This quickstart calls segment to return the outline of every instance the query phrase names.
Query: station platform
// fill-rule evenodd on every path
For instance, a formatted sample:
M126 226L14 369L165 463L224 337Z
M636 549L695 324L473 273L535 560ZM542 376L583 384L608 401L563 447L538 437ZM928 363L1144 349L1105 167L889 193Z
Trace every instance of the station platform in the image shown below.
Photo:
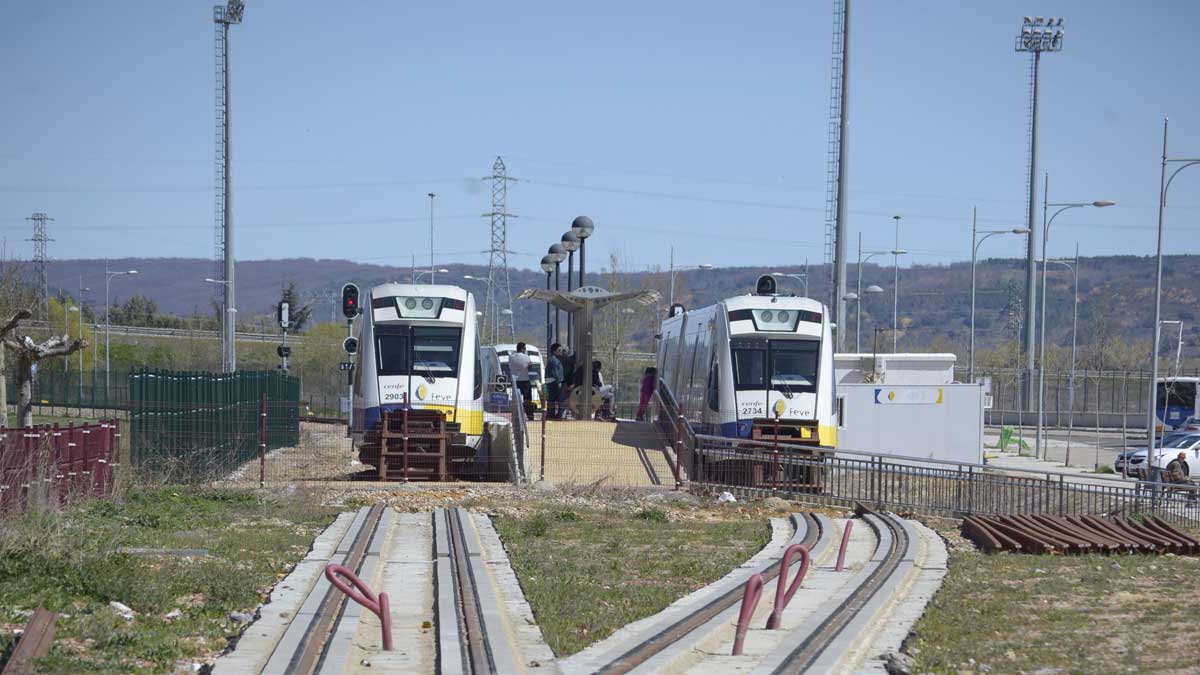
M542 425L540 420L531 425L527 460L528 474L531 480L543 479L556 484L596 484L633 487L674 486L673 471L665 453L665 440L654 425L646 422L624 421L612 422L585 420L550 420L545 422L545 463L543 475L541 435Z

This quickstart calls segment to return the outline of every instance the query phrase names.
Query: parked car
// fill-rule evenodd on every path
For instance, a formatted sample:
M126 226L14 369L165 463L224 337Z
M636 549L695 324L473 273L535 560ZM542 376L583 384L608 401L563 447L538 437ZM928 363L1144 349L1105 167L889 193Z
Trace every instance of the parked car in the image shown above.
M1135 470L1141 468L1146 456L1146 448L1128 448L1117 455L1114 461L1114 470L1119 473L1135 474ZM1170 432L1157 441L1156 450L1181 438L1194 434L1187 432Z
M1200 478L1200 433L1178 435L1164 440L1161 447L1155 448L1153 466L1160 470L1165 469L1168 464L1182 452L1186 453L1189 475L1193 480ZM1146 478L1146 450L1140 450L1128 459L1129 465L1128 473L1136 475L1140 478Z
M1200 417L1192 416L1186 419L1183 423L1176 428L1177 431L1188 432L1200 432Z

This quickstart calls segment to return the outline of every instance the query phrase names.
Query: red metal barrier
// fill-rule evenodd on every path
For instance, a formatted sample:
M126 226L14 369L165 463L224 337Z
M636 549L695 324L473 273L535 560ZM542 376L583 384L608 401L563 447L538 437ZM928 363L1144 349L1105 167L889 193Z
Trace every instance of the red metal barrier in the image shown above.
M388 597L385 592L380 592L377 597L357 576L354 572L347 568L337 564L329 564L325 570L325 575L330 582L350 598L379 617L381 624L383 651L392 651L392 627ZM348 579L355 588L350 587L341 577Z
M800 586L807 572L810 562L811 556L807 547L802 544L793 544L786 549L782 558L776 591L773 610L766 625L766 629L776 629L780 627L782 613ZM788 585L785 592L785 584L791 565L792 555L799 552L801 558L800 567L792 582Z
M847 520L843 533L836 564L835 571L839 572L843 570L845 556L852 530L854 522L853 520Z
M744 591L735 634L735 639L732 650L732 655L737 656L742 655L745 637L754 611L761 597L763 585L763 578L761 574L755 573L748 580Z
M45 496L64 504L73 494L84 493L100 496L108 494L113 482L113 468L116 464L119 433L115 422L103 420L96 424L63 427L46 425L26 428L0 428L0 510L23 507L33 495L42 494L41 486L45 487Z
M409 404L407 392L403 394L402 445L402 482L408 483L408 459L409 437L409 424L408 420ZM384 463L383 454L386 449L381 447L381 455L380 459L381 473L381 480L384 473L383 469Z
M675 482L675 490L680 490L682 486L680 467L683 451L684 442L683 431L687 422L683 414L678 415L676 434L676 452L675 461L672 468Z
M544 482L545 478L546 449L547 431L547 419L550 408L548 405L542 414L541 427L541 449L540 472L540 480Z

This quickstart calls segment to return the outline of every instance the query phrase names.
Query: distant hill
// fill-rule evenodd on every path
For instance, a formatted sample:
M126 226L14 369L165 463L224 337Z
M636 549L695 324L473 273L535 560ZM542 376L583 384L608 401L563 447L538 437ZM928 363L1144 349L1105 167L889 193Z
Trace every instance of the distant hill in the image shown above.
M324 259L245 261L237 266L237 291L240 322L266 324L283 285L294 280L300 292L315 303L315 317L319 322L337 318L338 290L349 280L364 286L410 279L411 269ZM1148 341L1153 309L1153 259L1147 257L1111 256L1082 259L1079 283L1079 332L1081 345L1103 333L1134 342ZM899 318L906 329L901 343L906 349L960 348L968 342L970 267L966 262L901 269ZM203 280L217 274L211 259L123 259L108 261L111 270L138 269L140 275L115 278L110 286L114 305L138 293L152 298L163 312L182 316L212 313L211 299L217 287ZM978 263L977 340L981 348L1010 340L1014 335L1012 316L1022 318L1023 261L991 258ZM1197 255L1178 255L1165 258L1163 319L1183 319L1187 345L1197 344L1196 316L1200 313L1200 276L1189 274ZM769 270L746 268L722 268L680 273L676 299L695 307L751 290L757 275ZM885 291L865 298L862 325L863 347L869 351L874 328L892 326L892 268L870 264L863 269L863 286L880 285ZM76 297L79 277L94 290L83 299L98 309L103 303L103 260L57 260L50 263L50 285ZM1054 264L1049 271L1048 342L1070 345L1072 277L1066 268ZM542 336L545 305L531 302L515 303L518 334ZM465 275L485 277L486 267L454 264L438 280L462 285L480 297L483 283L462 279ZM509 273L514 294L527 287L544 287L546 276L539 271L515 269ZM627 287L652 286L666 291L666 273L630 272L622 284ZM810 295L822 299L827 298L828 268L814 265L810 270ZM800 293L802 283L793 279L780 279L783 291ZM607 277L598 269L588 283L607 285ZM650 327L634 332L641 342L649 343ZM857 272L850 265L850 291L856 290ZM854 311L850 311L849 345L853 346ZM800 268L778 268L770 271L801 272Z

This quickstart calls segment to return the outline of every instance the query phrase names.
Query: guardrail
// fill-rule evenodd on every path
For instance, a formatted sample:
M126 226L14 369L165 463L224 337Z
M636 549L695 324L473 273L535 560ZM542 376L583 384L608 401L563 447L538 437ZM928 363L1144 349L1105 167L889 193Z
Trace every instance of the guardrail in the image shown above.
M1089 477L1081 481L1077 475L1009 469L994 469L981 465L838 450L814 454L811 447L780 443L777 448L769 442L699 435L689 476L694 484L745 494L791 496L809 501L845 505L859 502L897 510L908 510L957 517L974 514L1002 516L1028 514L1063 516L1148 513L1176 522L1200 523L1200 487L1131 482L1119 478Z
M171 338L192 338L217 340L221 337L219 332L201 329L181 329L154 327L132 326L110 324L107 328L111 334ZM235 332L236 340L247 341L276 342L282 339L282 334L272 333L240 332ZM22 325L43 330L56 330L46 322L38 320L22 321ZM305 335L297 333L289 333L289 343L297 344L305 341ZM98 333L105 329L104 324L90 324L93 330Z

